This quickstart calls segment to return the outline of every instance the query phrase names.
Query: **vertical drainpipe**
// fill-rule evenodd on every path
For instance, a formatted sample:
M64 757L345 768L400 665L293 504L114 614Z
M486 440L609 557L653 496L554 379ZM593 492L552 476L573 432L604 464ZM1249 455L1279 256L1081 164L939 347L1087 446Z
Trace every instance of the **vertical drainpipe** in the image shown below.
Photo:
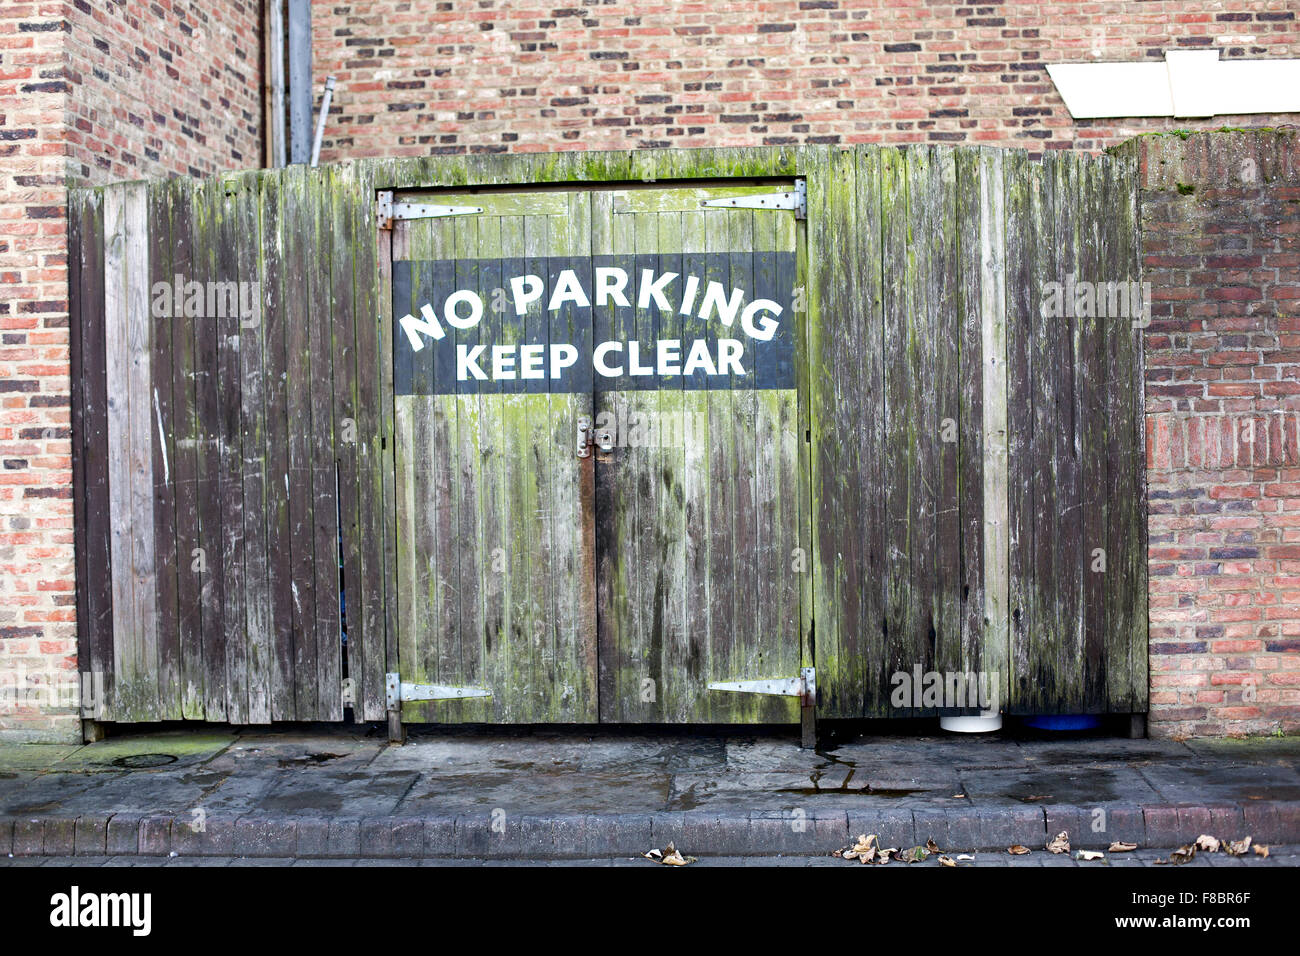
M285 79L284 71L285 43L283 0L266 0L265 10L268 51L268 81L270 93L270 114L267 118L269 145L266 158L268 165L277 168L286 166Z
M289 90L290 163L304 164L309 162L312 143L312 105L313 101L311 47L310 0L288 0Z

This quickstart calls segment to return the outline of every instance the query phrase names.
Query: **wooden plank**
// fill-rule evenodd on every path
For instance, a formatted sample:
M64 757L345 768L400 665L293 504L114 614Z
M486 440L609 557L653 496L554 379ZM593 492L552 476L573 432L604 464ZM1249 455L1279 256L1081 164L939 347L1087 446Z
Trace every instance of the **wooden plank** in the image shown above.
M1035 458L1034 366L1036 322L1042 291L1037 284L1036 258L1041 247L1043 168L1018 152L1004 158L1005 215L1006 219L1008 466L1008 639L1009 651L1007 695L1002 699L1014 704L1028 687L1028 652L1037 615L1034 581L1036 484L1038 477ZM979 610L982 621L983 601L981 597Z
M105 247L105 298L104 311L106 380L114 384L107 394L107 431L109 508L111 536L113 632L113 672L128 681L132 674L130 666L124 669L121 655L128 650L129 635L135 634L135 615L130 538L130 391L123 386L129 375L129 353L127 335L127 293L126 186L115 186L104 190ZM133 710L128 704L122 712L130 714Z
M288 721L297 719L295 684L293 540L290 531L290 432L298 426L290 422L288 404L288 356L286 347L291 310L292 270L286 256L292 224L292 207L286 209L283 173L267 171L261 179L262 228L261 232L262 290L262 398L265 420L265 511L262 517L268 558L267 577L269 594L267 627L270 641L269 690L271 720Z
M392 302L385 290L391 289L391 232L381 232L374 226L375 182L367 166L357 177L356 192L352 206L355 274L354 296L357 334L357 389L359 403L358 432L361 439L358 489L361 530L359 543L361 579L354 605L359 608L360 635L349 635L349 655L361 658L360 668L349 663L360 683L355 692L362 705L353 713L359 719L382 719L385 711L384 673L398 667L396 613L396 560L393 501L395 493L392 368Z
M90 705L82 715L99 720L111 720L114 683L113 624L114 577L111 562L113 541L109 484L109 406L106 373L108 354L106 335L106 260L113 236L105 228L105 190L78 192L81 200L76 212L78 242L69 246L71 256L78 264L77 307L80 365L74 365L73 404L81 409L81 427L73 426L74 452L80 452L82 484L83 522L77 525L77 552L85 564L79 568L78 595L84 598L85 614L78 608L79 671L90 684L90 694L83 693L83 702ZM88 502L98 502L98 507L88 507Z
M127 720L155 720L158 707L158 673L153 530L151 354L146 185L133 182L110 192L106 204L106 229L110 244L106 262L106 289L107 381L115 384L109 395L110 513L113 524L112 558L114 570L114 717Z
M597 380L594 386L593 419L598 436L612 430L616 447L610 453L594 449L595 525L600 720L610 722L653 719L660 712L663 678L657 657L642 661L636 659L635 636L640 633L640 619L645 610L639 598L640 561L624 559L636 549L636 501L627 497L630 485L620 482L618 472L632 467L636 450L626 447L630 403L621 379ZM593 253L602 257L601 261L635 276L635 217L613 217L610 195L598 195L593 219L602 222L602 241L593 245ZM630 341L636 334L635 318L627 311L610 307L593 309L593 341Z
M69 389L74 541L74 603L77 626L77 638L80 651L78 665L82 691L79 707L82 719L95 719L97 707L94 700L93 675L95 670L90 638L88 596L91 585L91 574L87 564L88 542L86 532L86 484L87 452L90 446L86 439L87 410L86 367L83 326L93 320L98 309L86 300L83 284L83 260L87 258L86 243L97 240L93 223L93 194L85 190L69 191L67 202L67 229L69 308Z
M199 435L195 383L195 339L198 322L188 314L188 308L173 308L171 323L172 358L167 383L159 375L159 388L169 390L171 398L171 469L173 476L174 533L177 586L177 640L179 651L179 717L189 720L203 719L204 659L203 655L202 602L203 576L198 558L201 541L199 525L198 474ZM169 180L171 199L171 246L172 280L184 283L180 291L182 305L186 304L185 287L195 281L194 208L195 185L187 179Z
M306 168L292 165L285 170L283 182L284 207L286 336L286 403L288 419L289 527L293 606L295 712L298 720L311 719L318 711L319 687L317 675L318 639L317 635L314 498L312 484L313 447L311 425L314 396L311 362L310 317L314 312L309 262L319 251L314 239L314 219Z
M1104 304L1105 283L1114 277L1106 265L1103 244L1107 220L1112 215L1105 201L1103 163L1090 159L1080 165L1080 242L1078 264L1080 280L1094 283L1101 302L1095 301L1080 319L1075 360L1078 409L1080 489L1080 612L1082 617L1081 650L1082 681L1080 698L1082 711L1099 714L1107 709L1107 662L1105 652L1105 608L1106 566L1097 562L1105 558L1107 515L1107 384L1105 364L1106 340L1111 320L1098 315L1098 306Z
M958 322L959 366L957 372L958 410L956 434L958 458L960 559L959 575L961 618L956 656L963 672L985 670L985 644L984 483L985 470L983 317L982 302L984 268L981 243L981 154L977 149L960 148L955 155L957 248L958 264L956 283ZM1012 153L1017 160L1024 154Z
M358 431L360 399L357 389L357 314L355 306L356 252L352 206L357 200L353 171L349 166L336 169L330 197L330 228L337 252L331 261L331 336L333 383L334 450L337 472L340 568L340 610L343 647L338 655L332 678L341 684L345 676L352 676L353 632L361 633L358 596L362 593L358 461L363 438ZM341 721L345 715L340 695L330 694L330 709Z
M908 274L907 252L910 234L906 154L892 148L881 150L880 220L882 227L883 402L884 410L881 496L883 503L885 601L881 639L884 648L883 675L886 681L894 672L911 671L914 664L906 649L914 630L911 621L909 487L910 427L914 427L913 392L907 350L907 324L910 306L906 281Z
M485 398L476 382L474 391L455 396L455 422L452 437L456 450L457 472L453 475L457 526L455 556L459 569L454 601L459 618L440 643L436 672L440 679L453 684L476 685L480 674L467 669L479 661L485 614L483 588L487 559L482 550L480 511L481 473L495 436L486 433L481 420L481 408ZM446 224L449 257L455 263L451 280L437 290L442 296L452 289L479 288L479 216L450 218ZM455 342L474 346L487 340L481 322L473 328L455 330ZM466 703L448 702L443 719L451 721L465 719ZM548 621L548 614L539 616L540 621ZM483 706L469 701L471 708Z
M1057 373L1061 363L1055 344L1065 338L1061 333L1062 319L1044 317L1042 308L1031 308L1032 348L1029 359L1032 376L1033 438L1029 457L1034 476L1033 553L1033 601L1024 647L1019 651L1012 702L1015 713L1046 713L1055 696L1056 652L1061 640L1056 585L1058 578L1057 530L1059 485L1057 477L1058 433L1061 426L1057 405L1060 395ZM1055 231L1061 155L1053 150L1043 158L1043 189L1030 191L1030 212L1036 241L1026 247L1035 249L1032 289L1045 290L1048 283L1064 281L1058 270Z
M1083 617L1080 601L1082 590L1083 561L1081 477L1080 372L1078 361L1083 321L1072 308L1065 323L1055 331L1052 343L1059 361L1057 424L1059 439L1055 464L1058 477L1057 519L1056 523L1057 573L1055 589L1060 640L1056 654L1054 710L1066 713L1078 712L1083 706ZM1080 281L1082 197L1080 191L1081 154L1064 153L1060 160L1056 211L1058 270L1062 282L1072 275Z
M223 580L223 622L225 646L226 719L233 724L247 723L248 707L244 530L242 396L245 384L241 364L240 321L236 309L230 309L228 301L217 300L215 311L210 305L208 319L217 329L217 372L220 408L218 433L221 524L220 572ZM249 225L240 218L241 180L231 177L218 181L220 212L215 282L237 289L241 277L240 264L241 239Z
M308 176L311 255L308 271L310 293L309 334L312 404L310 448L313 507L313 542L316 607L315 611L317 700L315 719L342 720L341 685L342 638L340 608L337 447L334 397L333 338L339 334L339 309L333 297L332 272L341 261L347 261L348 251L339 247L333 227L332 209L338 185L336 167L321 167Z
M689 719L702 685L701 674L693 670L690 645L686 637L685 608L686 595L684 482L685 448L681 445L686 402L682 378L671 379L657 378L653 390L637 393L639 407L650 416L650 427L644 431L644 463L653 482L647 509L649 556L654 573L654 589L644 596L650 605L650 627L659 634L662 712L675 720ZM664 209L635 216L640 243L644 243L647 257L654 255L658 274L673 273L683 282L683 212L670 202ZM655 310L642 348L653 352L657 341L682 339L683 318L677 310ZM664 190L640 191L638 197L650 191L662 196Z
M736 498L737 462L735 447L737 409L730 383L710 379L708 393L709 538L708 543L710 639L707 673L719 680L738 680L747 675L742 642L737 632L745 623L736 619L733 601L741 580L734 556L745 539L737 540L739 510ZM746 213L722 209L710 211L705 220L707 250L718 253L734 251L732 244L740 233L735 221ZM725 694L709 700L712 720L730 722L751 703L738 694ZM729 264L711 256L705 271L706 281L716 281L731 289ZM716 316L706 321L705 334L710 350L716 353L718 339L723 337Z
M177 315L172 288L180 264L173 263L172 192L165 181L151 183L146 194L150 304L153 331L150 356L153 433L151 456L153 515L158 700L157 719L179 719L181 715L181 643L179 619L179 567L176 532L177 518L177 489L173 467L176 456L176 422L173 409L172 385L175 346L173 340L186 323L184 315Z
M591 414L592 398L590 386L572 393L551 391L548 401L550 416L544 432L549 460L549 482L546 494L551 510L550 528L552 555L552 618L554 622L554 676L551 681L551 719L569 722L597 720L594 608L594 516L591 492L592 461L577 458L574 445L577 417ZM590 193L574 191L568 194L564 231L555 237L555 252L564 257L585 288L592 288L592 203ZM591 312L568 304L563 312L551 318L548 341L575 343L581 355L591 353Z
M196 478L200 553L194 559L199 562L201 586L202 684L203 718L212 722L227 719L226 632L224 621L224 591L220 454L222 396L218 374L218 323L205 313L205 317L194 322L194 383L198 437ZM218 180L209 179L197 187L193 195L194 279L203 288L218 278L217 263L221 239L222 187Z
M850 342L857 342L870 320L872 303L863 302L867 263L853 253L863 234L876 225L875 196L865 196L866 184L859 182L865 164L874 164L875 156L835 150L824 165L815 156L805 170L809 195L809 246L811 269L809 292L809 330L811 374L811 420L813 424L813 531L816 568L816 656L820 713L847 717L862 714L867 689L865 649L874 644L861 629L863 602L871 602L871 587L863 588L863 552L871 519L865 512L862 484L853 468L871 461L856 457L869 442L859 439L858 429L870 429L871 412L847 418L845 405L866 396L863 386L872 345L862 341L861 363ZM853 263L851 268L838 269L836 263Z
M1108 415L1108 564L1106 596L1107 664L1116 672L1113 680L1108 673L1107 692L1109 710L1121 712L1146 712L1148 705L1148 592L1145 422L1143 388L1143 332L1130 313L1129 321L1110 319L1112 334L1107 340ZM1113 244L1116 277L1141 282L1140 228L1138 222L1136 172L1131 161L1111 165L1116 177L1107 239Z
M981 408L984 456L983 497L984 640L979 665L991 683L997 673L997 702L1006 701L1009 657L1008 450L1006 271L1006 219L1003 159L1001 152L982 149L980 157L980 261L982 265L980 289L982 380Z
M274 664L274 637L271 614L270 555L267 533L269 514L268 433L265 403L268 363L266 359L265 315L268 280L264 246L264 224L267 197L261 190L262 176L249 173L241 178L236 207L238 230L238 263L241 280L237 326L241 375L240 410L244 563L245 646L246 718L249 724L266 724L272 721L271 694Z
M960 435L956 434L961 416L962 348L962 324L959 309L960 258L956 155L952 150L935 150L930 171L931 262L926 284L933 337L921 347L932 351L933 410L925 430L930 443L932 476L928 483L934 490L934 535L932 553L934 581L929 599L933 634L932 657L936 671L945 672L966 672L962 645L963 587L961 552L963 548L959 449ZM944 699L943 707L960 707L962 701Z

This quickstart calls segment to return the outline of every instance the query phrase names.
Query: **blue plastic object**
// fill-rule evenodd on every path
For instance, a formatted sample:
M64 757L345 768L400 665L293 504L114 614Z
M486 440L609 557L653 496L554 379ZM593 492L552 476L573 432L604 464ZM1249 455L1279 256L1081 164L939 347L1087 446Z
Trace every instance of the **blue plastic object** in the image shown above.
M1041 715L1024 719L1025 725L1038 729L1053 731L1074 731L1094 729L1100 726L1100 718L1096 715Z

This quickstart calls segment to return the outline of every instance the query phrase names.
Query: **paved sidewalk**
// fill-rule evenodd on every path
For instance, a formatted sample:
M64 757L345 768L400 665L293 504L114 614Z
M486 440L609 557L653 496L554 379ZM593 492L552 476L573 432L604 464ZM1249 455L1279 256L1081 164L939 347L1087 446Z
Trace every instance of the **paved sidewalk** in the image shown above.
M68 867L244 867L305 867L480 866L495 867L508 866L641 867L651 869L659 866L643 857L609 857L586 859L509 859L431 858L406 860L387 858L335 859L316 858L306 859L263 857L169 857L124 855L112 857L24 857L0 858L0 866ZM1082 861L1069 854L1055 855L1042 850L1020 857L997 851L975 854L975 860L956 862L956 867L1053 868L1138 868L1165 865L1157 862L1167 860L1174 847L1110 855L1100 861ZM691 867L832 867L849 868L861 865L826 855L810 856L723 856L699 858ZM1183 866L1195 868L1294 867L1300 864L1300 845L1271 847L1268 858L1252 855L1237 857L1221 854L1200 854ZM890 863L887 867L895 871L917 866L934 868L942 866L934 856L919 864Z
M884 846L910 847L932 839L947 852L1002 851L1015 842L1035 849L1030 859L1050 858L1041 848L1057 831L1068 831L1073 848L1105 848L1114 840L1170 849L1207 834L1280 846L1300 844L1300 739L1170 741L989 737L858 737L821 752L801 751L793 737L750 732L673 733L447 730L416 733L405 745L391 746L374 730L336 728L311 731L172 732L117 738L84 747L11 746L0 749L0 857L117 857L314 859L617 860L672 843L703 860L753 856L822 858L860 833L878 833ZM1188 865L1237 865L1243 861L1225 857Z

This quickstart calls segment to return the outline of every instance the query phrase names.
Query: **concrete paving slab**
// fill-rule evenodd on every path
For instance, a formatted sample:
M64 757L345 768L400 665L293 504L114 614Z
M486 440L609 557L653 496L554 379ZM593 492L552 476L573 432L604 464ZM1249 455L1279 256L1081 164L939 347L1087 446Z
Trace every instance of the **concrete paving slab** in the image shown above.
M1036 771L1010 770L965 770L960 775L964 791L976 806L997 806L1067 804L1089 807L1119 802L1140 804L1160 801L1159 795L1136 769L1124 766L1100 767L1075 764Z
M44 744L29 743L0 745L0 780L6 779L6 772L22 770L43 770L61 761L76 751L81 749L83 745L77 744Z
M263 790L250 794L251 799L242 808L233 800L227 808L292 815L334 814L350 817L382 816L392 814L418 778L417 773L402 771L315 771L282 772Z
M204 731L171 731L110 738L77 748L49 768L57 771L112 772L127 770L156 769L167 767L175 770L196 765L208 760L236 741L235 734Z
M244 773L270 771L282 769L303 769L324 768L347 771L365 769L387 746L387 742L379 739L338 735L319 736L308 734L297 735L243 734L226 749L205 765L215 771Z
M29 777L0 780L0 814L19 816L60 812L64 805L87 791L93 792L98 782L102 782L98 775L79 773L40 773ZM109 779L112 775L104 775L103 779Z
M619 813L650 812L668 807L672 777L659 773L587 773L555 771L545 775L505 770L493 770L479 773L455 773L431 772L420 775L400 803L402 813L453 812L498 808L508 812Z
M1164 764L1143 766L1138 770L1160 799L1175 803L1204 802L1219 802L1233 800L1300 800L1300 768L1288 763L1260 765L1236 761L1221 763L1198 761L1193 763Z

